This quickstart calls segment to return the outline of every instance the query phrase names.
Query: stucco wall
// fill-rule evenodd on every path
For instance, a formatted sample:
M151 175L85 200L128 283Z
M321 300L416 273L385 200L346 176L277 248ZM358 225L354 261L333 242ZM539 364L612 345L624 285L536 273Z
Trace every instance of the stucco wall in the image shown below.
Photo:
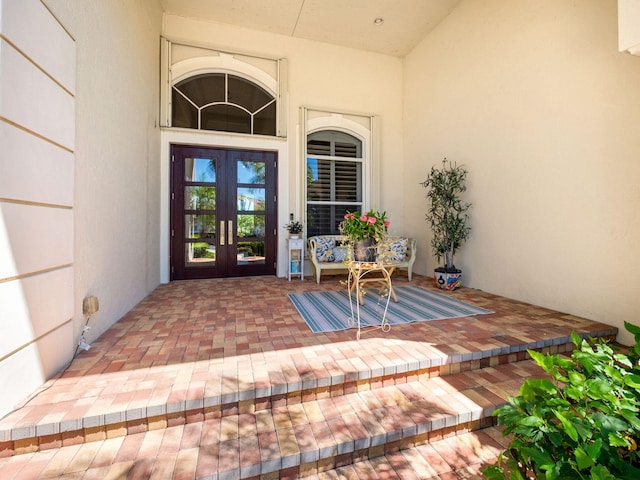
M160 137L158 124L159 86L159 42L162 18L159 2L104 1L46 0L47 5L77 43L76 95L75 204L73 212L75 225L74 242L75 297L74 342L79 336L83 325L82 302L86 296L95 295L99 298L100 310L90 318L89 344L154 289L159 284L159 185Z
M425 179L429 168L446 157L469 167L468 200L473 202L470 239L457 256L456 266L463 268L468 286L615 325L624 331L623 321L640 322L640 258L639 254L640 222L640 136L637 129L640 124L640 59L617 51L617 3L603 0L536 2L514 2L510 0L466 0L406 58L404 74L405 154L406 169L403 181L407 197L417 199L406 206L407 218L416 218L409 232L420 239L421 248L415 271L426 274L437 265L430 254L424 191L416 181ZM634 341L626 332L618 336L625 344Z
M304 141L300 128L300 107L304 106L343 112L355 112L379 116L380 130L380 178L384 179L378 192L379 201L375 207L387 210L392 220L392 230L403 232L403 192L401 187L403 179L402 144L402 60L398 58L278 35L233 27L228 25L165 14L162 34L173 41L206 46L234 53L247 53L270 58L286 58L288 65L288 138L284 141L263 139L258 140L208 132L204 134L179 134L163 133L163 157L168 163L168 143L182 141L218 145L234 144L248 148L265 148L278 150L279 225L287 224L289 212L301 219L304 211L304 199L301 194L301 184L304 180L303 159L300 158L300 141ZM284 276L286 252L284 230L280 229L279 274ZM163 181L165 199L168 183ZM168 219L168 211L161 216Z
M64 364L73 352L73 237L75 114L75 42L38 0L18 2L0 0L0 315L0 411L0 418L21 402ZM30 24L33 31L21 27Z

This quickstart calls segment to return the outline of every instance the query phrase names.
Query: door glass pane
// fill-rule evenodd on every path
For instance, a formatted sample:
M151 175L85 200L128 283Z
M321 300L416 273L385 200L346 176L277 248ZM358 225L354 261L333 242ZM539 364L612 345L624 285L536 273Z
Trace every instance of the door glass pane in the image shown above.
M256 265L265 263L265 258L264 254L265 250L265 241L253 241L251 242L238 242L237 265Z
M214 244L203 242L199 242L195 243L189 243L185 244L185 264L195 264L199 265L215 263L216 259L216 248Z
M185 216L185 239L208 239L210 240L215 239L216 231L216 215L209 215L189 214Z
M237 216L237 239L252 238L265 238L265 216L263 215L241 214Z
M264 255L265 247L265 219L264 215L250 215L244 214L238 216L238 255L237 257L238 265L250 265L265 264L265 259Z
M263 188L237 188L237 209L240 211L265 211L265 196L266 190Z
M237 161L237 184L265 184L266 180L265 171L265 163L263 162Z
M205 182L212 183L216 181L216 166L215 159L199 158L184 158L185 172L185 181L192 182Z
M185 204L184 208L188 210L215 210L216 206L216 187L196 186L185 187L185 196L184 194Z

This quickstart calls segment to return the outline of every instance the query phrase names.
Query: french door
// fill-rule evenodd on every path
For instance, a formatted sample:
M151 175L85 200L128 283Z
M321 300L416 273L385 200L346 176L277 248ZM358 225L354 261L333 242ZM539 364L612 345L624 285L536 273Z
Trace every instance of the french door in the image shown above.
M254 151L179 145L171 146L171 280L211 278L276 274L276 176L276 152Z

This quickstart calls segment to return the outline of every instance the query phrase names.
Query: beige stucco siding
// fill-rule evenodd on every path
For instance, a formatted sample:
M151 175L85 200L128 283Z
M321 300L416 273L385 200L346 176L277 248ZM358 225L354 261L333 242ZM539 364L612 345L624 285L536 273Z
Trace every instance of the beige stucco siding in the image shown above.
M455 264L465 270L465 285L619 326L622 331L624 320L639 323L640 301L637 294L640 283L640 161L640 89L640 58L617 52L617 4L603 0L536 2L487 1L465 1L405 59L404 138L406 168L404 182L407 194L418 198L422 192L415 179L426 178L427 169L445 156L469 167L468 200L472 202L470 240L460 251ZM427 251L422 250L416 270L426 274L436 265ZM420 218L425 210L424 202L406 202L407 217ZM426 246L430 235L419 222L408 230ZM622 341L633 342L631 335L621 334Z

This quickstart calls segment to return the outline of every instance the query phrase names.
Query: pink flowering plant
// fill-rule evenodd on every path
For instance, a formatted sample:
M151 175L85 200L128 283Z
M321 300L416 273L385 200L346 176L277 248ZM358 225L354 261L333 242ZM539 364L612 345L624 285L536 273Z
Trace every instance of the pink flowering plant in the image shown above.
M348 212L344 215L344 219L339 226L340 233L354 241L361 241L366 238L373 238L380 241L387 232L390 224L385 212L370 211L365 214L357 212Z

